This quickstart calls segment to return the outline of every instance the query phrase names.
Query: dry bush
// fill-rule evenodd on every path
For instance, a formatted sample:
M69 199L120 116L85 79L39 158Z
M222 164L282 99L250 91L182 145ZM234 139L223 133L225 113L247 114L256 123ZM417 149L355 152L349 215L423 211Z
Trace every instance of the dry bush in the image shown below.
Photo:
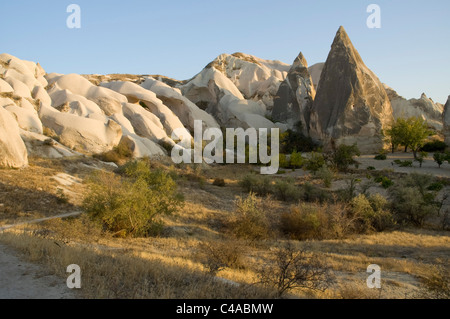
M296 201L299 199L300 193L298 188L294 185L294 181L289 179L287 180L277 180L274 186L274 192L278 199L282 201Z
M254 193L261 196L265 196L269 194L273 194L274 192L272 182L270 178L266 176L258 176L253 174L249 174L244 177L239 183L240 186L244 188L245 192Z
M228 221L228 225L232 232L236 237L252 241L262 240L270 237L271 233L271 225L263 208L263 204L261 199L257 197L254 193L250 193L246 198L238 197L235 202L236 210Z
M213 184L214 186L223 187L226 185L225 180L222 178L215 178L213 182Z
M448 266L438 265L430 268L429 271L422 275L421 282L422 282L421 289L421 297L429 299L450 299L450 272Z
M339 285L334 297L336 299L379 299L379 294L378 290L370 289L363 284L347 283Z
M280 220L280 230L292 239L301 240L308 240L313 239L318 240L327 239L342 238L354 232L354 227L355 219L348 215L348 206L340 204L320 204L302 203L296 206L292 206L290 211L282 214Z
M133 152L128 144L124 143L120 143L119 145L115 147L111 150L110 151L99 154L95 154L94 157L104 162L112 162L118 164L116 165L120 165L129 160L133 157Z
M286 234L292 239L300 240L315 239L323 239L327 237L328 230L330 227L329 223L330 219L325 207L314 204L307 204L303 203L296 206L291 207L290 212L284 213L281 215L280 226L282 232Z
M197 247L198 258L211 275L215 276L220 271L226 268L239 268L243 267L242 261L244 248L237 240L223 240L221 241L213 241L200 243Z
M259 283L265 286L274 288L280 298L287 292L293 289L303 289L319 291L324 291L330 287L334 280L330 270L327 266L321 263L316 254L302 250L296 250L292 244L287 243L284 247L277 249L270 260L263 265L259 271L258 277Z

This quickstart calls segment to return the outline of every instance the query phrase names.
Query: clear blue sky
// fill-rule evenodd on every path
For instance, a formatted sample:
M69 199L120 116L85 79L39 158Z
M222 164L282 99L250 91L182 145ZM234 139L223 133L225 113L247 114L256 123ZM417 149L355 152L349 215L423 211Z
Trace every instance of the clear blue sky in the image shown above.
M40 62L47 72L70 73L116 73L161 74L178 79L190 78L221 53L243 52L263 58L291 63L301 50L310 64L325 61L335 34L340 25L344 26L367 66L373 70L383 82L396 89L399 94L407 98L418 97L424 92L438 102L445 103L450 92L450 1L446 0L348 0L344 1L260 0L173 0L169 1L139 0L89 0L31 0L0 1L1 20L0 51L12 54L20 58ZM80 4L82 29L68 29L66 25L66 8L71 3ZM368 29L366 25L367 14L366 9L371 2L381 6L382 29Z

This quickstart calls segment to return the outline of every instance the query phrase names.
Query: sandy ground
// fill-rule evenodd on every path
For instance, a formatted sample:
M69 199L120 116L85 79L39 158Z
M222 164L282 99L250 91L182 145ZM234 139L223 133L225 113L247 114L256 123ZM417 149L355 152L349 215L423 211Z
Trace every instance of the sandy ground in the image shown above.
M0 244L0 299L71 299L75 298L74 292L67 288L65 280L59 277L48 275L45 270L34 264L24 262L10 249Z
M377 170L389 169L393 169L394 172L409 173L415 172L423 174L429 174L433 175L437 177L441 177L450 178L450 165L446 162L439 168L437 164L433 161L433 154L430 153L423 163L421 168L419 167L419 163L415 161L413 155L410 153L405 153L399 152L393 154L389 153L386 160L375 160L373 155L364 155L355 159L362 164L358 165L360 169L365 169L370 166L372 166ZM413 167L400 167L392 162L398 159L403 161L408 160L413 161Z

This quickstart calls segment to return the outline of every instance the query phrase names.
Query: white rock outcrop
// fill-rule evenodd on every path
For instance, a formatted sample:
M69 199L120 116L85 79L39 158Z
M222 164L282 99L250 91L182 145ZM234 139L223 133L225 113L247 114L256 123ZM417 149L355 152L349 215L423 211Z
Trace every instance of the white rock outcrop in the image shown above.
M444 108L442 104L436 103L431 99L427 97L424 92L419 99L410 99L408 100L398 95L396 91L386 85L384 85L392 106L394 118L396 119L401 118L420 117L427 121L429 125L440 132L443 128L442 116Z
M19 127L17 123L10 113L0 106L0 167L16 168L20 168L28 165L28 155L27 150L23 141L20 135Z
M218 70L231 80L238 90L241 92L245 99L261 103L270 111L273 105L273 99L276 95L278 88L281 83L285 79L291 66L279 61L266 60L250 55L238 52L233 54L223 54L218 57L208 65Z
M136 103L141 102L147 107L149 111L157 117L162 125L167 135L171 136L174 130L178 129L184 131L183 135L192 138L191 135L177 116L159 99L157 97L155 93L145 89L135 83L119 81L113 81L115 82L101 83L101 86L115 91L127 97L129 103ZM136 110L135 106L133 110ZM134 122L130 119L132 123ZM126 115L125 110L124 113Z
M70 74L66 75L55 75L47 76L50 86L56 84L59 89L68 90L72 93L85 98L97 104L104 113L108 116L121 111L121 103L124 103L128 101L126 97L121 94L107 88L95 86L85 78L77 74Z
M102 121L94 119L80 117L76 115L60 112L51 107L41 104L39 113L42 123L45 127L54 131L59 138L60 143L76 151L87 154L92 154L105 152L110 150L114 147L118 145L122 137L122 131L121 126L111 119L106 124Z
M183 95L215 118L221 127L227 127L231 128L236 127L249 128L247 127L266 128L270 128L275 127L275 124L265 118L266 108L264 104L245 99L243 95L230 79L218 70L214 64L211 64L191 80L180 87Z
M219 125L213 116L202 110L188 99L182 95L180 91L160 81L148 77L141 85L144 88L155 93L158 99L159 99L178 117L185 127L187 127L192 133L194 130L194 120L201 120L205 127L219 127Z

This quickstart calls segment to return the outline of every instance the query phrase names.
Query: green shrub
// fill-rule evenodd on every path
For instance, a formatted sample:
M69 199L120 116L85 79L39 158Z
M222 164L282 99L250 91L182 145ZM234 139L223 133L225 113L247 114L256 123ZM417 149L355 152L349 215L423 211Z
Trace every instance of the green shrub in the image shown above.
M290 168L290 160L288 160L285 154L280 153L279 156L279 167L284 168Z
M329 192L325 191L318 187L313 185L313 184L307 182L307 183L303 184L301 190L300 196L304 201L309 202L318 202L322 203L327 201L329 200L331 196Z
M374 181L377 183L380 183L382 187L386 189L390 187L394 184L392 180L386 176L380 176L382 175L375 177Z
M447 147L445 142L437 140L433 140L433 141L427 143L422 146L421 150L427 152L444 152L446 148Z
M310 152L316 150L318 146L311 138L306 136L302 132L301 134L301 127L298 131L288 130L280 135L280 153L290 154L295 151L296 152Z
M368 166L367 169L367 170L371 171L376 170L376 168L372 166Z
M434 160L438 165L440 169L441 166L447 158L447 155L444 153L436 152L438 153L434 153L433 158Z
M393 215L388 209L388 201L382 196L378 194L372 195L367 198L365 195L361 194L351 200L351 208L353 216L357 218L359 222L359 232L364 233L370 231L383 231L390 227L392 227L394 223Z
M403 161L400 161L400 162L399 166L402 167L412 167L413 161L407 160Z
M83 199L83 208L89 215L93 219L101 222L106 230L123 237L128 236L150 236L159 222L157 218L162 215L168 215L178 210L182 206L183 198L176 191L176 184L164 171L151 171L147 162L137 161L125 170L125 176L118 176L111 173L101 172L94 175L88 183L88 192Z
M387 155L383 153L379 154L378 154L373 158L376 160L385 160L387 159Z
M275 194L279 200L286 201L295 201L299 198L300 192L299 194L299 189L294 185L292 181L288 180L277 180L274 186L274 190Z
M428 188L432 183L434 179L432 176L422 174L412 173L403 179L392 188L390 195L391 205L397 219L401 222L406 223L410 223L417 226L423 226L424 223L427 217L433 214L437 214L439 210L439 206L435 201L436 193L432 191L428 191Z
M269 194L273 194L274 192L273 186L270 178L266 176L260 176L252 174L249 174L244 177L239 183L241 187L243 187L246 192L252 192L257 194L258 195L264 196Z
M303 166L304 160L301 153L297 153L295 150L291 155L290 160L290 167L296 169L296 168L300 168Z
M437 192L443 189L444 185L443 183L439 182L433 182L435 183L431 183L427 188L427 190L432 191L437 191Z
M360 156L360 152L356 144L350 145L341 144L331 152L330 158L331 162L337 170L345 172L348 170L349 166L353 165L356 167L360 164L353 158L356 156Z
M419 165L421 169L423 163L425 159L428 155L428 153L423 151L420 151L418 155L416 156L415 160L419 162Z
M309 159L306 161L306 165L305 166L306 170L313 172L313 174L316 174L317 171L326 164L324 156L322 154L314 152L313 151L310 155Z
M324 165L318 170L317 175L323 182L325 187L328 188L330 188L333 180L334 174L328 167L329 166Z

